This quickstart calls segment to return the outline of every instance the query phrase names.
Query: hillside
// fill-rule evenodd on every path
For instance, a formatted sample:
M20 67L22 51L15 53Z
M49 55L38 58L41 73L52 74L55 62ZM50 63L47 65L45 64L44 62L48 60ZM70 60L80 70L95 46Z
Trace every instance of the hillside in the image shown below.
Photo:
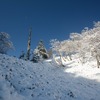
M78 64L77 61L71 61L66 63L66 67L57 66L53 61L51 62L46 62L48 61L37 63L33 63L29 61L20 60L16 58L5 55L0 54L0 100L100 100L100 69L97 68L95 62L87 63L84 65Z

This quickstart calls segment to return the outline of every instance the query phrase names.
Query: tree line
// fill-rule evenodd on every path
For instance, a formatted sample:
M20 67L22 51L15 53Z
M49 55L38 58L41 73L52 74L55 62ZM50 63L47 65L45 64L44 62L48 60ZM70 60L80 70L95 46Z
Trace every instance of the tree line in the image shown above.
M95 59L97 62L97 66L99 69L100 63L100 21L96 22L94 22L94 24L93 28L90 29L87 27L82 30L81 33L70 33L69 39L61 41L57 40L58 39L53 39L50 41L53 52L55 52L55 56L58 56L59 54L61 61L63 60L61 59L62 57L66 57L66 59L73 60L71 59L76 59L75 55L76 57L77 55L78 60L79 58L82 64L83 64L91 59L95 58Z
M27 49L26 54L23 50L22 52L19 57L19 58L27 61L28 60L35 62L37 62L50 58L51 54L50 52L52 51L47 51L46 46L45 48L44 44L42 40L40 42L39 40L38 46L34 49L32 53L31 52L31 44L32 32L32 28L30 28L29 35L28 36ZM10 38L9 34L4 32L0 32L0 53L4 54L8 54L6 53L11 49L13 49L13 44L10 40Z
M34 49L32 54L30 53L31 47L31 43L32 29L30 29L29 36L28 35L27 51L25 54L23 51L19 58L22 59L26 60L30 60L34 62L37 62L44 59L48 59L52 54L53 52L53 56L54 58L59 56L61 61L62 66L63 65L62 60L65 60L61 58L64 58L68 60L76 59L75 55L76 57L77 55L77 57L80 61L83 64L91 59L95 59L97 63L97 67L99 68L100 64L100 21L96 22L95 21L93 28L89 29L88 27L84 28L80 33L70 33L69 37L70 38L62 41L58 41L60 40L54 39L50 40L51 48L51 50L49 51L47 51L44 45L43 41L39 41L38 46ZM9 38L9 34L8 34L4 32L0 32L0 53L5 54L7 53L7 51L13 48L13 44L10 40Z

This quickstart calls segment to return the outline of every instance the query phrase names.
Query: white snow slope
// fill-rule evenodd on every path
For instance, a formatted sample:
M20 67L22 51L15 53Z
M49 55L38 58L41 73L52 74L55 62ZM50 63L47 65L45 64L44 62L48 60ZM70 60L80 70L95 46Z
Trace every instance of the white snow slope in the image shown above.
M95 62L91 62L90 66L88 63L84 65L83 66L74 61L68 62L66 63L66 67L62 67L58 66L52 62L34 63L27 61L20 60L16 58L5 55L0 54L0 100L100 100L100 69L96 68L95 66Z

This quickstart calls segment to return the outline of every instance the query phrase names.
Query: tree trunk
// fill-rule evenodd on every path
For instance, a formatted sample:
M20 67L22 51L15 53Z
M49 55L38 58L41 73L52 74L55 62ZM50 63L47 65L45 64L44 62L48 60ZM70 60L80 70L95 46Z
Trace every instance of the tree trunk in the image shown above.
M100 56L98 55L96 55L97 66L99 69L100 64L100 60L99 62Z
M60 52L59 53L61 64L64 68L64 66L62 60L62 56Z
M29 60L30 58L30 51L31 41L32 29L30 29L30 31L28 39L27 50L26 56L26 60Z

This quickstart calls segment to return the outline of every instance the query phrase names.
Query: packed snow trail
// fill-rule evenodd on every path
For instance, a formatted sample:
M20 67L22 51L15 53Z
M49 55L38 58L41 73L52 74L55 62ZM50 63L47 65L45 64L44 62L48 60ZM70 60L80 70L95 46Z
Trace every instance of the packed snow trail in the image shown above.
M92 67L88 64L84 66L79 65L74 61L68 62L66 63L66 67L60 67L55 64L56 63L51 62L47 62L33 63L29 61L20 60L16 58L5 55L0 54L0 100L100 100L100 69L96 69L98 68L92 66Z

